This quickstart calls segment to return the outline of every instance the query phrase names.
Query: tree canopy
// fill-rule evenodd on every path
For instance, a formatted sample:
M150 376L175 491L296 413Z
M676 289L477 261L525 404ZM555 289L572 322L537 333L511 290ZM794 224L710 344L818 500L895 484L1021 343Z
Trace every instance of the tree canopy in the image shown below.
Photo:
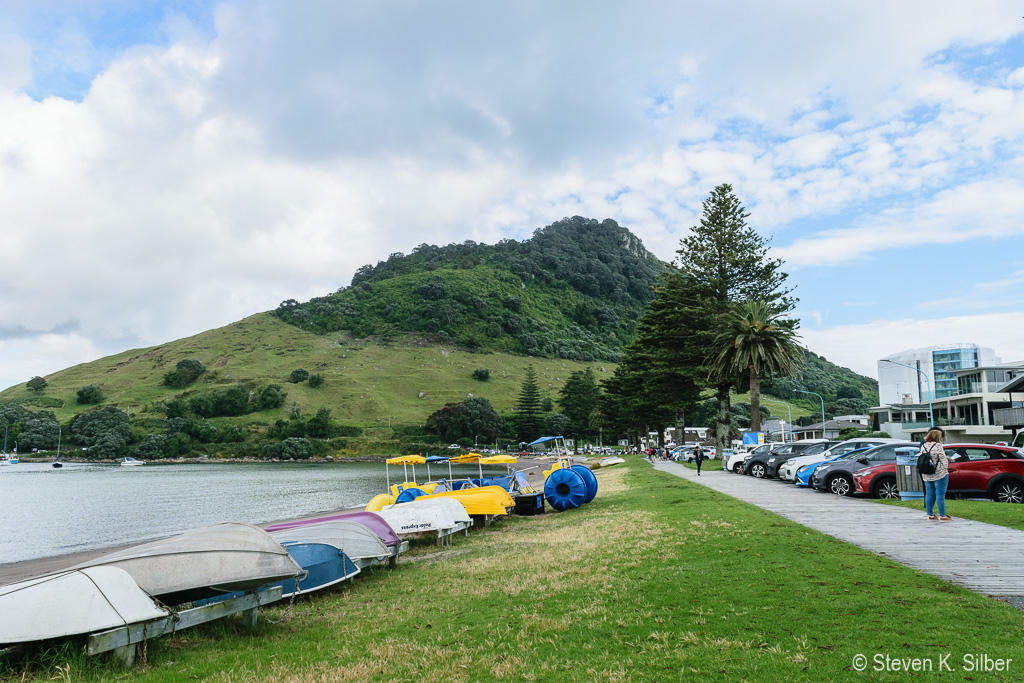
M441 436L445 441L454 442L467 438L474 442L479 435L487 441L495 440L504 430L504 421L487 399L479 397L470 397L459 403L449 403L429 416L426 423L428 430Z
M760 432L760 387L762 377L793 374L800 355L800 349L795 340L795 334L772 306L763 301L749 300L741 303L735 312L727 316L719 330L715 343L718 352L712 364L712 374L717 378L730 377L747 370L752 411L751 430Z

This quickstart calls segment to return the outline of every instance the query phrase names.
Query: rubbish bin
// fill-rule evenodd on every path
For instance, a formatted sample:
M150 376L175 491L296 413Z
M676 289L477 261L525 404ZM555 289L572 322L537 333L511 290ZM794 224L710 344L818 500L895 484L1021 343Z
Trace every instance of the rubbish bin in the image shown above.
M917 469L917 460L919 453L919 449L910 447L896 449L896 477L901 499L905 501L910 500L922 500L924 496L924 483Z
M722 463L722 469L727 471L728 467L728 462L730 458L734 455L734 449L724 449L721 455Z

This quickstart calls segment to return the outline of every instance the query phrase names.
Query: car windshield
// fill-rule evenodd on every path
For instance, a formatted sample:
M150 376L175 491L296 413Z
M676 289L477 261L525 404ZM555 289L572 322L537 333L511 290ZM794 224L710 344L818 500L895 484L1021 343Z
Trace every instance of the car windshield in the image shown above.
M825 451L828 447L829 443L822 443L811 446L803 451L803 455L814 455L819 454Z
M864 457L870 447L863 446L859 448L846 453L842 455L840 459L847 460L855 460L859 458Z

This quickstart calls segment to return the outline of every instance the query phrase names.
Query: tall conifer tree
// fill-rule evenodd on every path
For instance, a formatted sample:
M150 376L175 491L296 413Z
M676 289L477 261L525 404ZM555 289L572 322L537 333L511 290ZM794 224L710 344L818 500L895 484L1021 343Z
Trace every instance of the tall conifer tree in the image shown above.
M514 422L518 438L522 441L531 442L540 436L544 423L544 415L541 404L542 402L538 380L533 366L528 366L526 370L526 376L521 387L520 393L516 403Z
M600 400L600 389L591 368L587 367L584 371L575 371L570 374L559 394L559 403L563 413L570 419L570 429L584 437L592 436L597 430L591 426L594 415L598 408Z
M790 296L792 289L786 287L787 274L781 271L782 261L768 256L768 241L747 224L748 215L728 183L716 186L704 203L701 221L681 243L677 263L682 274L692 279L695 309L692 328L705 352L704 364L709 371L713 360L715 335L741 301L758 300L764 302L781 316L795 308L796 299ZM716 421L716 446L719 453L728 446L731 421L729 392L738 377L718 374L714 379L718 406ZM790 320L790 329L796 329L796 320Z

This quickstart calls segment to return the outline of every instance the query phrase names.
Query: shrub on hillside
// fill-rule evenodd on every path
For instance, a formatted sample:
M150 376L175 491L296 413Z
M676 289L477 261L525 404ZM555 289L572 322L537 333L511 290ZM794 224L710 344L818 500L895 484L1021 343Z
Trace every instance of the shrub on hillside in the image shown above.
M279 384L270 384L260 390L257 402L260 410L266 410L280 408L284 404L287 394Z
M44 390L48 384L45 379L39 376L34 376L26 383L26 387L32 391L40 392Z
M99 404L103 399L103 393L101 387L95 384L80 388L76 393L76 402L82 405Z
M324 377L320 374L313 374L309 376L308 385L312 388L317 388L321 387L324 383Z
M268 458L273 458L285 460L290 459L309 459L313 453L313 448L311 443L307 439L301 438L290 437L282 441L265 445L262 450L263 455Z
M118 458L126 447L130 437L129 420L126 412L113 406L105 406L78 415L71 421L71 432L77 443L88 448L89 458Z
M197 379L206 369L200 362L193 359L183 359L176 364L175 370L167 373L163 376L162 384L169 387L176 388L183 388Z
M490 377L490 370L486 368L480 368L473 371L472 376L474 380L481 381L488 381Z
M305 381L309 378L310 374L308 371L302 368L294 369L290 374L290 381L293 383L299 383Z

